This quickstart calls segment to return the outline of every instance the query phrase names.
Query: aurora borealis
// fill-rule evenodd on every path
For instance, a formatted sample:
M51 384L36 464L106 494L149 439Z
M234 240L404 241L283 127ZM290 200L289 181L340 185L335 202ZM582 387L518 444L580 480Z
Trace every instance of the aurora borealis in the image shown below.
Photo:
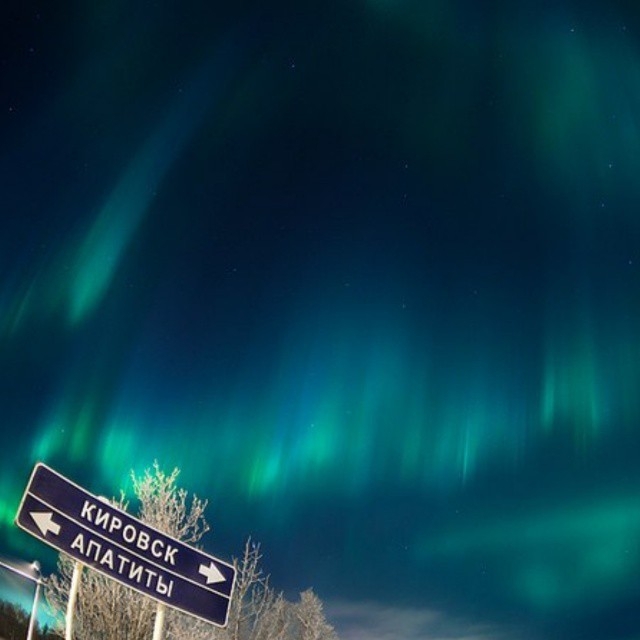
M3 443L0 473L0 553L53 567L53 556L12 524L16 508L34 462L45 462L95 493L117 494L133 469L180 466L182 486L210 500L206 549L223 557L238 555L248 534L261 541L273 584L293 594L314 586L342 638L640 640L640 10L630 2L472 2L468 0L333 0L321 3L111 2L26 2L3 6L1 57L0 411Z

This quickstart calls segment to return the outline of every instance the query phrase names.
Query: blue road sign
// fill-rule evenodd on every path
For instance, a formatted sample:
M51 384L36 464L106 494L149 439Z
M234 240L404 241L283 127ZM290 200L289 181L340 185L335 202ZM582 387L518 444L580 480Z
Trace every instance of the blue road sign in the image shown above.
M158 601L219 626L226 626L235 579L235 569L232 565L168 536L115 507L105 500L90 493L43 464L38 463L33 471L16 516L17 525L49 545L113 579Z

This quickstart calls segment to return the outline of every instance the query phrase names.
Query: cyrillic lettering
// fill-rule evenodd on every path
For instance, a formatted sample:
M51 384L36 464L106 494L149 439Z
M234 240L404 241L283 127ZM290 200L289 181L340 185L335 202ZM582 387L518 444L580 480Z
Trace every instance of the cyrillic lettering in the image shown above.
M151 545L151 552L154 557L159 558L163 557L163 552L164 542L159 539L155 539ZM158 547L158 549L155 548Z
M100 564L102 565L106 565L112 570L114 569L113 556L113 551L110 549L108 549L100 560Z
M156 589L157 593L171 597L172 593L173 584L173 580L169 580L167 585L164 584L162 575L158 575L158 581L157 579Z
M96 526L102 526L105 530L107 527L110 515L109 512L102 511L102 509L98 509L95 519Z
M123 529L122 534L123 538L126 542L130 543L134 542L137 533L135 528L132 524L127 524Z
M168 598L172 597L174 581L161 574L138 563L124 555L115 552L111 549L106 549L102 555L102 543L90 538L85 540L83 533L78 533L72 542L71 548L88 558L92 558L101 565L107 567L112 571L116 570L121 575L129 580L145 585L147 589L154 589L160 595ZM150 535L145 532L139 532L131 525L126 525L122 530L122 534L128 542L132 542L138 533L137 545L139 549L150 550L154 557L159 558L163 557L163 548L166 543L158 538L151 541ZM175 558L178 548L167 544L164 554L165 561L175 565ZM90 504L86 510L86 518L93 518L94 514ZM103 512L99 510L95 517L95 522L103 522ZM121 528L122 523L119 519L116 528ZM114 518L109 526L113 526Z
M172 547L171 545L167 545L167 548L165 552L165 562L169 562L170 564L175 565L175 559L174 557L179 548L175 547Z
M153 577L158 576L157 572L153 571L149 569L145 568L145 572L147 573L147 579L146 584L147 588L150 588Z
M136 545L138 548L145 551L149 549L150 535L144 531L140 531Z
M90 522L93 522L92 517L93 510L96 508L96 505L89 502L89 501L85 500L81 512L80 517L86 519Z
M118 572L122 574L124 571L125 565L132 561L131 560L125 556L118 554L117 556L120 561L119 567L118 568Z
M144 568L143 565L137 565L132 561L130 570L129 571L129 579L135 580L139 583L142 579L142 576Z
M122 528L122 521L119 517L115 516L112 516L111 524L110 524L109 528L109 532L112 533L116 530L118 530Z
M79 533L74 540L71 545L71 549L77 549L81 552L80 553L84 554L84 541L83 534Z
M101 549L101 544L95 541L90 539L87 544L85 556L90 557L93 549L95 549L95 554L94 558L97 562Z

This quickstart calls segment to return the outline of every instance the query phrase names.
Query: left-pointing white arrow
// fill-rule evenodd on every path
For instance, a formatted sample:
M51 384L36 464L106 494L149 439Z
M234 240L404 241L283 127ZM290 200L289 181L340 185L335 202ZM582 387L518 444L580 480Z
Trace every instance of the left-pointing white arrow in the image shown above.
M225 577L220 571L215 564L211 561L208 566L203 564L199 565L199 573L206 577L206 584L209 584L227 581Z
M51 531L53 535L58 535L60 531L60 525L54 522L52 518L53 514L52 512L30 512L30 514L43 536L46 536L49 531Z

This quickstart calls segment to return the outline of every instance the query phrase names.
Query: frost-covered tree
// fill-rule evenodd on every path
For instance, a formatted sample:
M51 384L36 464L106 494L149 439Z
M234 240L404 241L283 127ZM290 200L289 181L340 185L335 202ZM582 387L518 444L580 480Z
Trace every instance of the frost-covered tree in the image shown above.
M289 622L288 605L282 594L274 591L269 584L269 577L265 575L260 565L262 556L260 545L250 539L246 542L242 559L233 561L236 568L236 581L234 597L231 604L227 629L218 632L215 638L221 640L283 640L288 638Z
M299 602L293 603L286 600L281 593L276 592L269 584L269 577L264 574L260 566L262 555L259 545L250 540L246 543L243 558L235 563L237 570L236 599L231 608L229 625L226 630L219 631L216 640L339 640L333 628L326 620L321 601L311 588L301 593Z
M300 640L337 640L337 636L332 626L326 621L321 601L311 588L300 594L300 601L294 605L294 613L297 629L295 637Z

